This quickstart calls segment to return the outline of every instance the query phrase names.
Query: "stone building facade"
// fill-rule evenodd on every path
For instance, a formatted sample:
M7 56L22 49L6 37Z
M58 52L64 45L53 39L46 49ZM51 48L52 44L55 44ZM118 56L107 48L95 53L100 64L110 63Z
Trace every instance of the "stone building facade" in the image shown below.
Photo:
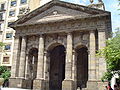
M101 82L101 78L103 74L106 70L106 65L104 57L99 57L101 58L96 57L96 51L105 47L105 42L109 35L111 31L111 16L110 12L105 11L84 6L65 2L56 0L50 2L28 14L16 21L11 27L16 30L15 37L12 68L10 82L10 87L29 88L35 90L76 90L80 88L87 90L103 90L105 84Z

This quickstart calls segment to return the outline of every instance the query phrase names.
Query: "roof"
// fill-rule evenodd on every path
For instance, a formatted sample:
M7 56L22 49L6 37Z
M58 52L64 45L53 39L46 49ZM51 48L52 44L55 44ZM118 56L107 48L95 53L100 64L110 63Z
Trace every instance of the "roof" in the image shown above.
M44 23L53 22L57 22L65 20L74 20L76 19L91 18L105 16L110 16L110 12L106 11L93 8L88 7L86 6L70 3L62 1L56 0L52 0L52 1L40 7L26 15L16 21L15 21L13 25L10 26L12 27L16 27L18 26L31 25Z

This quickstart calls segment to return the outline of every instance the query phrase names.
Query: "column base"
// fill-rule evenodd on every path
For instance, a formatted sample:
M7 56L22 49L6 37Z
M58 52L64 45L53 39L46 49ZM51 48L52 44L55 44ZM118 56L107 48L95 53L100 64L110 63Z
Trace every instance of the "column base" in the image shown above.
M74 86L74 82L71 80L64 80L62 83L62 90L75 90Z
M106 85L107 85L107 82L97 81L88 81L87 83L87 87L82 89L83 90L104 90Z
M33 90L46 90L45 87L46 89L46 85L44 80L40 79L35 79L33 83Z
M10 78L9 81L9 87L12 88L20 88L31 89L32 87L32 80L23 78Z
M108 82L106 82L98 81L98 90L104 90L105 86L108 86Z
M87 88L84 89L86 90L98 90L98 88L97 81L88 81L87 84ZM104 90L104 89L103 88L103 90Z

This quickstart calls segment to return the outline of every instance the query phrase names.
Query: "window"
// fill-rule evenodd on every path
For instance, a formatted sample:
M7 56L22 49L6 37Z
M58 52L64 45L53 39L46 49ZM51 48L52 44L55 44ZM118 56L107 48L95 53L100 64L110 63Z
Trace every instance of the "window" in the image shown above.
M1 4L0 10L5 10L5 4Z
M0 29L1 31L2 24L0 24Z
M9 43L7 46L6 44L4 50L10 50L11 49L11 45Z
M11 39L13 34L11 33L6 33L6 37L7 39Z
M9 61L10 57L6 56L7 57L3 57L3 63L9 63Z
M9 16L15 16L15 10L13 10L9 12Z
M23 4L27 3L27 0L21 0L21 4Z
M16 6L16 0L12 1L11 2L11 6Z
M0 13L0 20L3 20L3 13Z
M0 23L0 31L3 31L3 23Z

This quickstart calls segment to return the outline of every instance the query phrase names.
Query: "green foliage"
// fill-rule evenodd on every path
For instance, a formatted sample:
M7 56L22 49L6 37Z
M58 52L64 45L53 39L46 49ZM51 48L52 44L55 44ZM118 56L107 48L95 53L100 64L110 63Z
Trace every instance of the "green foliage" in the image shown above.
M115 37L110 38L112 39L107 40L106 45L107 43L106 47L98 52L98 55L103 56L105 57L107 65L107 71L104 75L102 79L103 81L103 79L106 80L110 80L115 73L116 73L120 75L119 73L120 69L120 28L113 36Z
M6 71L0 75L1 78L4 78L5 81L9 79L10 75L11 74L9 70Z
M104 83L105 80L110 81L113 75L113 73L109 72L105 72L102 78L101 79Z
M5 44L1 42L0 43L0 51Z
M3 47L4 45L4 43L0 42L0 47Z
M6 69L8 68L4 66L0 66L0 78L4 78L5 81L9 79L10 75L11 75L10 70Z

